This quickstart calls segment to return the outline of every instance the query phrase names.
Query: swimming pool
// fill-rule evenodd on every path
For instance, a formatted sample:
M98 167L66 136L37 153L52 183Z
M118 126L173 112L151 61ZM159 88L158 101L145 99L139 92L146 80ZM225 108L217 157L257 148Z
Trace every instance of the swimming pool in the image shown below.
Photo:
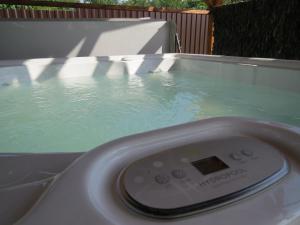
M265 59L250 59L234 57L189 55L181 54L167 54L163 55L94 57L63 59L36 59L24 61L1 61L0 66L0 152L75 152L86 151L111 140L124 136L215 116L243 116L268 121L282 122L296 126L300 126L300 66L298 61L292 61Z

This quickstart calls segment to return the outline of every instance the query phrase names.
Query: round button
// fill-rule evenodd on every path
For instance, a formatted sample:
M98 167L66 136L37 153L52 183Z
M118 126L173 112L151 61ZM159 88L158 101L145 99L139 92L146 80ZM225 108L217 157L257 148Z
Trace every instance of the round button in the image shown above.
M168 183L170 179L168 175L160 174L155 176L155 181L159 184L164 184Z
M242 151L241 149L241 153L244 155L250 157L248 156L253 156L253 152L250 150L243 149Z
M159 168L163 166L163 162L159 161L154 161L153 164L154 167Z
M239 154L235 153L231 153L233 154L230 154L230 157L234 160L242 160L242 158Z
M184 157L179 160L184 163L188 163L189 161L189 159Z
M136 176L134 179L134 182L138 184L145 182L144 181L144 177L140 176Z
M172 176L178 179L184 178L186 175L185 171L179 169L175 169L177 170L174 170L171 172Z

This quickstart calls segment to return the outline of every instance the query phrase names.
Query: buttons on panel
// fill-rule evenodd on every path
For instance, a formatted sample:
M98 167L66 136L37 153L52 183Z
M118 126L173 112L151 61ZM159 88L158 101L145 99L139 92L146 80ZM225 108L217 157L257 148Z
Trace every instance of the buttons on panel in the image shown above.
M190 148L179 149L177 155L176 151L151 157L134 164L122 175L125 179L120 179L121 183L120 191L124 199L132 207L136 207L145 214L147 213L153 217L157 211L160 218L163 214L172 216L170 212L177 213L174 209L178 210L176 217L182 213L191 213L190 209L201 210L211 209L213 207L225 204L227 200L237 200L241 197L247 196L266 187L276 181L288 172L288 167L284 174L279 167L283 167L284 159L280 159L280 155L272 154L272 149L250 140L244 141L244 137L226 141L225 143L223 139L219 143L205 144L199 147L199 156L197 150ZM178 195L178 199L173 197ZM212 202L211 205L206 202Z
M159 161L154 161L153 164L154 167L159 168L163 166L164 165L163 162Z
M156 183L161 184L165 184L169 182L170 180L170 176L165 174L159 174L154 177L154 178L156 182ZM181 179L186 177L186 172L183 170L179 169L175 169L171 171L171 175L176 179Z
M154 175L154 179L155 183L160 184L168 184L172 178L175 179L182 179L187 177L187 175L185 171L181 169L176 169L178 168L171 170L168 174L164 173L160 173L155 176ZM164 166L165 168L165 164L163 161L157 160L152 162L152 166L157 169L163 169ZM189 163L190 161L187 157L183 157L178 159L181 163ZM134 182L137 182L135 179Z
M185 157L181 158L180 161L184 163L188 163L189 161L189 159Z
M169 182L170 178L168 175L162 174L157 175L155 177L155 181L159 184L165 184Z
M241 153L246 156L248 157L253 156L253 152L250 150L245 149L241 150Z
M230 155L230 159L231 158L234 160L242 160L242 157L237 153L231 153Z
M256 159L257 157L256 158L252 150L247 149L243 149L237 152L231 153L230 152L229 156L231 159L242 162L246 162L246 159Z
M176 170L172 170L171 173L174 178L181 179L185 177L186 177L186 175L185 171L178 169L174 169Z

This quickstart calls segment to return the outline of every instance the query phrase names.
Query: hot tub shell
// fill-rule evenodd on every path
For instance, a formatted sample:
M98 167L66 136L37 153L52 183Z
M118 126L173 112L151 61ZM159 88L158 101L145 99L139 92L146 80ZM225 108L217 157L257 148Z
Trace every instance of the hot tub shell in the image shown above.
M245 84L257 84L300 93L300 61L253 58L180 54L164 54L162 55L133 55L94 57L60 58L31 59L27 60L0 60L0 85L6 86L42 82L53 77L57 77L67 82L69 77L75 78L84 76L89 77L105 75L111 79L138 74L174 71L187 71L212 76L221 76L230 79L236 79ZM27 212L43 193L49 192L48 185L59 182L59 177L64 176L72 169L81 158L88 158L81 153L51 154L47 155L31 154L21 154L1 153L0 157L1 165L1 181L0 197L11 204L5 204L5 213L1 216L0 223L7 224L14 222L26 214L28 215L17 224L32 224L32 221L37 221L41 224L42 219L47 217L39 217L39 219L32 219L36 213ZM294 207L280 219L273 214L265 224L276 224L286 220L290 224L297 224L299 220L299 201L297 200ZM197 219L193 218L184 220L170 222L170 224L193 224L197 221L207 221L216 224L224 224L219 220L213 219L207 214L204 219ZM298 172L299 141L293 141L291 149L293 164ZM234 210L225 216L225 224L241 221L241 217L237 220L230 217ZM245 124L249 123L229 118L220 120L221 124L229 122ZM296 133L291 136L299 136L299 128L289 127L286 129ZM102 150L94 150L87 155L100 154ZM103 148L124 141L117 141L99 148ZM106 224L116 224L120 220L114 216L115 221ZM62 215L56 214L56 218L69 218ZM22 198L21 203L16 207L15 203ZM145 224L155 223L155 221L149 220ZM258 209L253 211L259 213L264 208ZM283 208L279 209L274 209L278 214ZM257 217L257 223L262 224L261 220ZM296 184L300 177L294 177ZM32 212L39 210L37 205ZM140 225L142 220L139 216L138 220ZM296 196L296 191L290 194ZM75 217L69 221L75 222ZM59 219L54 224L60 224ZM240 74L244 74L242 81ZM134 137L129 139L135 142ZM103 222L106 216L103 213ZM10 176L13 170L14 176ZM96 220L92 219L90 224Z

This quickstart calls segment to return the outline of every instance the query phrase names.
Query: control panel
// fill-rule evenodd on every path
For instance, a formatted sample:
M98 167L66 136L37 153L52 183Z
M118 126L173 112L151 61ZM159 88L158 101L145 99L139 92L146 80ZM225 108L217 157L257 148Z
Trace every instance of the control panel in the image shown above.
M207 210L212 209L237 200L255 193L269 186L281 178L288 173L288 166L287 162L280 152L272 146L254 138L243 136L235 136L227 138L205 141L162 151L162 152L152 155L134 162L122 171L119 178L118 189L123 200L131 209L150 216L172 218Z

